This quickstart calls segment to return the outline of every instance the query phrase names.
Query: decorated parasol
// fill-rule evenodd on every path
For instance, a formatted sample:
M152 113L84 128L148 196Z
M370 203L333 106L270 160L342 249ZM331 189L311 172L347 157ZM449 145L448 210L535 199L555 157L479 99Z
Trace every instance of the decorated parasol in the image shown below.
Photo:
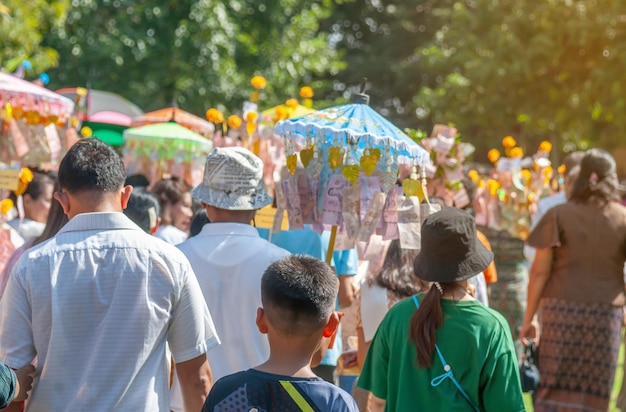
M6 163L17 162L21 164L37 165L43 168L53 167L68 147L76 141L75 120L71 116L75 106L71 100L36 84L8 74L0 72L0 161Z
M427 152L392 123L369 107L369 97L363 93L366 84L362 84L361 93L353 95L350 103L329 108L278 122L275 127L275 132L284 137L286 150L286 167L295 178L283 182L277 197L283 197L289 214L290 227L312 222L331 226L331 239L326 261L332 257L338 227L344 225L349 237L368 238L378 226L388 194L396 192L400 163L415 168L429 161ZM303 182L308 179L308 196L302 196ZM419 184L416 175L412 174L411 180ZM372 196L364 196L365 192ZM306 198L313 198L312 202Z
M124 130L123 134L125 142L124 151L125 161L133 173L144 173L151 176L153 181L162 177L166 174L181 176L191 184L198 184L201 177L204 156L212 149L212 142L206 138L174 122L167 122L132 128Z
M197 116L176 107L169 107L146 113L145 113L132 119L131 127L137 127L151 124L167 122L174 122L204 136L211 136L213 133L215 128L213 124Z
M73 101L63 96L45 88L28 81L19 78L9 74L0 72L0 102L5 103L9 102L15 107L23 106L25 110L35 110L41 115L53 115L61 117L70 115L74 109L74 105Z

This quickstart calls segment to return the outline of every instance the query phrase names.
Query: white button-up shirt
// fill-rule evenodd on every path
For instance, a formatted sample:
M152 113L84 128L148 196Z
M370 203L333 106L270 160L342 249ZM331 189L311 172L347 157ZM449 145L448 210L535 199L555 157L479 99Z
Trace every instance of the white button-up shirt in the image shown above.
M208 306L213 316L222 344L207 354L214 381L229 374L250 368L266 361L269 356L269 344L266 336L260 333L256 325L257 308L261 306L261 279L264 272L271 263L291 253L270 243L260 237L256 228L246 224L234 223L211 223L204 226L201 232L178 246L188 258L193 268Z
M167 341L177 362L193 359L219 343L211 318L189 263L179 250L145 233L122 213L88 213L77 215L52 239L27 251L13 271L0 307L0 359L13 368L23 367L37 357L37 377L27 405L28 411L167 411L169 407L168 387L169 382L166 346Z

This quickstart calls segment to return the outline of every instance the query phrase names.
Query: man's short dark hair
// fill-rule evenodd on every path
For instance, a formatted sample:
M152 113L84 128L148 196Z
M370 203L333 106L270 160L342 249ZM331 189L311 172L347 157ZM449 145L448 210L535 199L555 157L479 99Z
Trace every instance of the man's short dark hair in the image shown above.
M148 179L145 175L141 174L135 174L128 176L125 181L125 185L130 185L134 187L135 189L140 188L147 188L150 184L149 180Z
M321 260L306 255L290 255L275 262L266 269L261 282L262 301L266 315L272 326L281 332L300 335L311 335L325 326L329 316L334 309L338 290L337 278L332 268Z
M123 213L128 217L147 233L152 233L152 230L156 224L156 220L159 216L160 212L160 207L158 199L154 194L141 189L134 189L131 194L126 208Z
M189 237L195 236L201 232L204 225L211 222L206 214L205 209L200 209L195 212L190 224L189 233Z
M81 140L72 146L62 160L59 167L58 178L61 188L73 193L88 191L111 192L117 191L123 186L126 176L125 169L121 158L112 147L95 138Z

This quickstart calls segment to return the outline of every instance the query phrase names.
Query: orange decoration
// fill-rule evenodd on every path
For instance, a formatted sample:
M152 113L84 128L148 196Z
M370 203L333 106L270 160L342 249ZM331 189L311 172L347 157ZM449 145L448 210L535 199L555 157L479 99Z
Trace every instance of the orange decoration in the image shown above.
M508 149L515 147L517 143L515 139L511 136L507 136L503 138L502 143L503 146Z
M239 116L235 115L232 115L228 117L228 127L232 129L237 129L241 126L242 122L242 120Z
M309 99L313 97L314 96L314 92L311 86L302 86L300 90L300 95L302 98Z

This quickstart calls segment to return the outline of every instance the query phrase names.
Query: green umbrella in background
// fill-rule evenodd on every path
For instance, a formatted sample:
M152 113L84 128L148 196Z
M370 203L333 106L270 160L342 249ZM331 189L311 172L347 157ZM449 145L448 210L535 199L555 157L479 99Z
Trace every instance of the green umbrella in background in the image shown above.
M171 159L179 162L191 160L192 157L199 157L203 158L212 148L212 142L198 134L174 122L167 122L127 129L122 133L128 150L132 150L135 156L146 156L156 159Z
M83 127L89 127L92 131L91 136L95 137L104 142L114 147L118 147L124 145L124 141L123 132L129 127L119 125L104 123L85 121L83 123Z

